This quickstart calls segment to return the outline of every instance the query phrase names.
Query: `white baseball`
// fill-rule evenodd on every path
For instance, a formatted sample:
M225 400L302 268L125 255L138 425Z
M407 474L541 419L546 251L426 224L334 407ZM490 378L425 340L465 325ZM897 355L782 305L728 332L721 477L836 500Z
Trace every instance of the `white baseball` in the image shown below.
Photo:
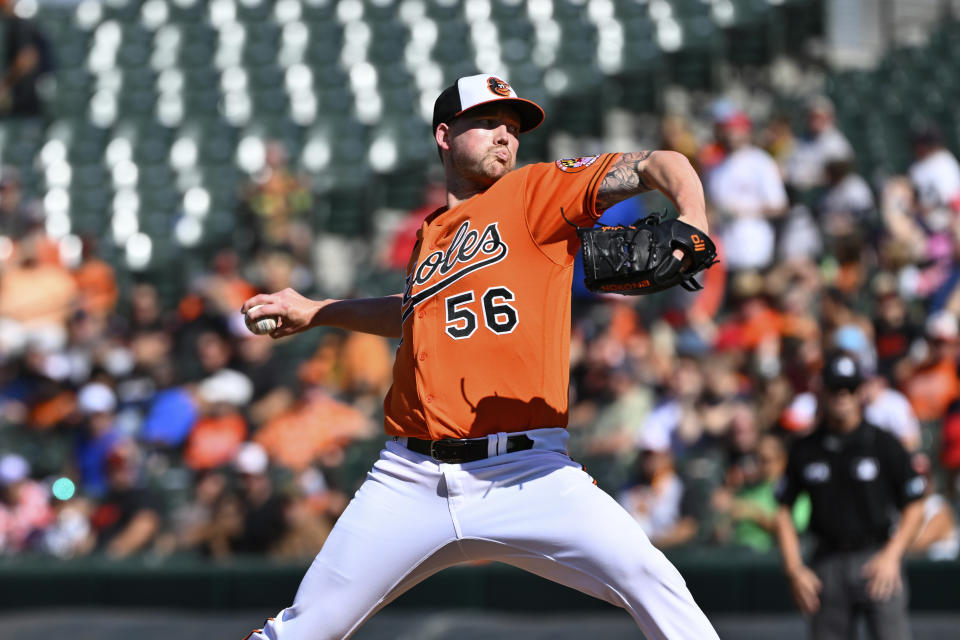
M278 324L276 317L264 317L254 321L251 320L249 313L264 305L257 305L250 308L245 316L245 323L248 329L253 333L259 335L265 335L270 333L276 329Z

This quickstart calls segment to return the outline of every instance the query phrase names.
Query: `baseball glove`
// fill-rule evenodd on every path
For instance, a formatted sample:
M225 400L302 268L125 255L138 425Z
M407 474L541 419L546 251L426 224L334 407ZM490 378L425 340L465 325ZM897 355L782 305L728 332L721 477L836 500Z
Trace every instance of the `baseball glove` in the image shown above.
M629 226L576 227L582 246L586 288L598 293L617 293L627 295L645 295L665 290L678 284L688 291L702 290L702 286L693 276L717 262L715 244L703 231L677 219L665 219L664 214L654 214L638 220ZM683 261L672 254L678 248L684 255Z

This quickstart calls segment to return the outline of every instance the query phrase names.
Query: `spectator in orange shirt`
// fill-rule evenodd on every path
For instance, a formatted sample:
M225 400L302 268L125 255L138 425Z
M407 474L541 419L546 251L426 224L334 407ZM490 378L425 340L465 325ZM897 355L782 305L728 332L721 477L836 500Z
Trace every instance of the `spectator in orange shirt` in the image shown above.
M247 424L238 409L248 404L253 392L252 383L241 373L225 368L199 384L198 395L201 402L203 414L191 430L184 453L184 460L189 467L198 470L213 469L234 460L247 436Z
M355 408L334 399L321 389L315 388L307 392L305 400L300 405L269 420L254 436L254 441L261 445L274 463L300 472L314 462L321 459L336 464L342 456L343 447L353 439L369 435L371 426L367 417Z
M781 327L781 318L766 297L764 277L753 271L743 271L733 277L731 285L731 295L733 299L734 316L720 327L715 344L717 349L735 348L750 352L762 345L779 339Z
M897 370L897 377L900 386L913 407L918 419L923 423L941 420L951 403L960 396L960 378L957 371L958 320L950 311L942 310L930 316L925 325L926 342L920 343L914 349L914 357L901 363Z
M217 253L212 262L212 272L205 278L204 289L206 296L213 304L216 311L224 314L237 313L240 307L246 299L256 294L256 288L239 273L239 257L233 249L223 249Z
M375 396L378 405L381 394L388 388L392 380L392 353L387 340L380 336L355 332L350 332L345 338L342 345L341 356L344 390L350 394L369 395Z
M118 290L113 267L98 257L96 239L88 235L82 242L82 256L80 265L73 271L73 276L77 286L79 297L78 306L85 312L96 317L102 318L113 312L118 298Z

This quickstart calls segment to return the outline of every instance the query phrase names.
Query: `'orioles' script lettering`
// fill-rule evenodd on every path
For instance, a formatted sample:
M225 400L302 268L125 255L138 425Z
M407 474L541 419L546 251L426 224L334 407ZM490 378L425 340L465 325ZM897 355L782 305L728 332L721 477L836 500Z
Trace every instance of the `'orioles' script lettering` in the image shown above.
M408 276L403 298L402 322L406 320L416 305L430 298L469 273L496 263L505 258L508 252L508 246L502 241L496 221L488 224L482 232L470 228L470 221L464 221L456 231L448 247L442 251L435 251L426 256L412 271ZM441 277L413 295L413 287L426 285L437 275Z
M507 247L501 240L496 222L489 224L484 230L482 235L476 230L470 230L470 221L465 221L457 230L448 248L444 251L435 251L428 255L418 266L415 272L414 285L423 285L432 278L438 270L441 276L449 273L457 264L468 262L480 252L486 255L490 256L506 252Z

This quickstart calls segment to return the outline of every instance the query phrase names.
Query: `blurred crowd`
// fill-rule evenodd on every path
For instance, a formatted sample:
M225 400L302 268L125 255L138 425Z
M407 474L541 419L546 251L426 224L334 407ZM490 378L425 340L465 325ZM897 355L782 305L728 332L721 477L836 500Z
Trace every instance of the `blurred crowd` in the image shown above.
M91 237L73 250L47 236L42 205L22 191L15 167L0 171L0 553L72 556L188 553L218 558L247 553L305 559L315 554L383 443L381 401L391 379L392 343L379 337L322 330L280 342L250 334L237 310L249 295L291 286L313 297L390 293L360 288L352 264L374 265L381 284L399 282L422 219L442 201L442 189L429 184L422 207L406 213L378 212L377 232L367 239L333 237L310 227L309 214L317 199L277 144L270 147L266 167L244 185L233 243L210 252L207 268L170 301L149 277L122 283ZM860 391L868 419L898 436L930 483L926 522L914 550L931 558L956 558L960 473L960 167L932 123L912 131L913 162L908 172L873 183L858 173L856 152L836 125L831 101L818 95L806 102L803 127L779 117L755 123L737 103L719 99L710 110L712 136L696 136L694 124L677 115L663 118L660 147L686 154L703 179L721 262L702 276L705 288L697 294L678 291L640 299L591 295L575 284L571 349L570 450L663 548L693 545L768 551L773 548L774 486L783 471L790 442L816 426L824 354L839 349L856 356L870 378ZM802 532L810 515L809 502L801 499L794 506L795 523Z

